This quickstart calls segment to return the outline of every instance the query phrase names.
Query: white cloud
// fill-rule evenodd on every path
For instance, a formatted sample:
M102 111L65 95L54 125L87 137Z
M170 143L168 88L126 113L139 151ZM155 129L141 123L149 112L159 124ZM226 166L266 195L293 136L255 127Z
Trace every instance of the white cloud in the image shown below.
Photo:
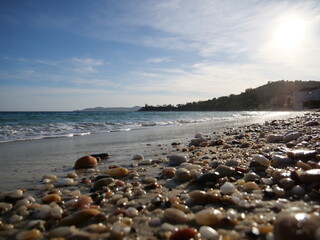
M158 63L169 62L171 61L170 58L166 57L162 57L164 58L151 58L146 60L145 62L148 63Z
M89 73L93 73L97 72L97 67L101 66L104 64L102 59L85 58L81 58L75 57L71 59L71 60L75 67L75 69L74 70L78 72Z

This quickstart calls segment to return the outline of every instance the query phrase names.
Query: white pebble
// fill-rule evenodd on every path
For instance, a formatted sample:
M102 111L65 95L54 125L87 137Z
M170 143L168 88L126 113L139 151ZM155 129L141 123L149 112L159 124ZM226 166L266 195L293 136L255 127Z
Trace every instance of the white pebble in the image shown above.
M202 238L204 238L208 240L217 240L219 239L219 235L217 231L212 228L208 226L201 226L199 230L200 233Z
M229 182L225 182L220 188L220 192L223 194L231 194L235 192L236 190L235 186L231 183Z

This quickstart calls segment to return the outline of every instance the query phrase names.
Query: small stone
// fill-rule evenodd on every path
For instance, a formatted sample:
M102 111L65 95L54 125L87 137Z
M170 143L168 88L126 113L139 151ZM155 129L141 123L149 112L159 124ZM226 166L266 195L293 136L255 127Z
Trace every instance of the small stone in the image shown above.
M262 155L258 154L254 154L256 155L253 155L252 160L253 161L265 167L269 167L270 166L270 162L267 158Z
M308 239L312 240L316 240L316 233L320 226L320 217L316 215L299 212L284 212L277 215L274 225L274 239L277 240L288 240L286 239L295 240Z
M282 155L275 154L271 156L273 157L272 158L271 165L274 167L284 167L288 166L288 165L293 163L293 160L292 159Z
M80 210L64 218L60 221L59 226L70 226L75 225L73 226L78 226L82 224L87 220L92 218L100 214L100 211L96 209L82 209L84 210Z
M74 179L70 178L61 178L63 179L58 179L56 183L54 184L56 188L57 187L61 187L68 186L76 184L75 183Z
M304 172L300 173L299 177L301 182L305 183L320 182L320 169L311 169L309 170L308 170Z
M47 204L53 202L61 201L61 198L59 194L49 194L47 195L42 198L42 201Z
M180 181L183 182L187 181L191 179L190 171L184 168L180 168L176 170L174 178L176 181Z
M144 160L144 155L142 154L135 154L132 159L135 160Z
M186 223L188 220L187 215L182 211L178 209L174 208L168 208L164 210L164 217L170 221L174 222L175 223Z
M278 143L282 141L283 141L284 137L283 135L277 134L272 134L268 136L267 137L267 141L270 143Z
M151 165L153 163L152 159L143 159L145 160L141 160L139 163L139 167L141 165Z
M245 191L252 191L260 188L259 187L255 182L247 182L243 184L242 189Z
M183 228L185 229L181 229L175 232L170 236L170 240L185 240L194 239L194 238L197 233L196 229L192 228Z
M284 141L285 143L295 140L296 140L302 135L298 132L289 132L285 134L284 137Z
M296 149L298 150L291 150L287 152L288 157L295 160L299 160L306 161L314 159L318 153L316 150Z
M117 222L113 224L112 229L112 233L117 234L122 237L128 235L130 233L131 229L131 227L126 224L125 224L121 222Z
M219 235L217 231L214 229L208 226L201 226L199 230L199 234L200 233L202 238L204 238L208 240L217 240L219 239Z
M118 168L113 168L107 169L102 172L104 174L110 175L112 177L123 177L127 175L129 171L125 168L121 167L116 167Z
M210 172L202 174L197 177L197 182L213 182L217 181L220 177L220 174L217 172Z
M114 182L114 179L109 177L105 178L103 178L96 181L95 182L93 186L93 190L92 188L93 191L102 190L104 186L105 187L106 187L110 184Z
M35 229L31 230L23 231L17 234L16 239L17 240L31 240L38 239L42 238L42 234L38 229Z
M231 183L229 182L227 182L223 184L220 188L220 192L223 194L231 194L235 192L236 190L235 186Z
M286 190L288 190L295 186L295 182L290 178L283 178L279 181L279 185Z
M231 176L236 173L235 169L232 168L225 165L219 165L215 170L215 172L218 172L220 176L220 177L224 177L228 176L227 177Z
M246 182L259 180L260 178L261 177L257 174L253 172L250 172L246 174L245 175L243 178L244 181Z
M218 210L210 207L196 213L195 215L195 219L198 225L212 225L216 224L220 221L222 217L222 213Z
M97 166L97 159L91 156L85 156L80 158L75 162L74 168L76 169L89 168L91 168Z
M188 158L188 156L183 154L179 155L171 155L169 158L169 165L172 166L178 166L182 163L187 162Z
M164 178L173 178L175 174L176 169L172 167L167 167L163 168L163 169L161 173Z

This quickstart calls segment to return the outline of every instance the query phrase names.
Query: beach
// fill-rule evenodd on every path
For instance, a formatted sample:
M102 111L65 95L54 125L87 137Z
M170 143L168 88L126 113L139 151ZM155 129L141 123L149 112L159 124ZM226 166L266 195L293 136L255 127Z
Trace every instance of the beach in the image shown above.
M295 112L284 115L260 115L254 118L213 122L149 128L141 130L101 133L69 138L53 138L34 141L19 141L0 144L1 159L0 228L0 238L7 239L215 239L301 239L320 239L319 193L320 169L319 162L320 114L315 112L303 113ZM91 162L87 166L75 169L77 159ZM107 152L110 157L101 159L88 156ZM290 229L286 225L289 221Z

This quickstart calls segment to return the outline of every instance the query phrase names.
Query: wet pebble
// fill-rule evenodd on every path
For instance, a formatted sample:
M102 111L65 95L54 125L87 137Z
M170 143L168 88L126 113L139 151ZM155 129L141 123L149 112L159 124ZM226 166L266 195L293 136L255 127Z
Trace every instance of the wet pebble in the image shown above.
M188 161L188 156L184 154L179 154L181 155L171 155L169 158L169 165L172 166L179 166L180 164Z
M126 176L129 172L126 168L120 167L116 167L118 168L113 168L107 169L102 172L104 174L110 175L112 177L121 177L119 178Z
M215 172L218 172L221 178L222 177L231 176L236 173L235 169L232 168L225 165L219 165L215 170Z
M91 168L97 166L97 159L91 156L85 156L80 158L75 162L74 168L76 169L89 168Z
M209 240L217 240L219 239L219 235L217 231L209 226L201 226L199 230L199 234L200 233L202 238Z
M207 208L206 208L200 211L195 214L195 219L197 224L202 226L203 225L208 226L216 224L221 220L222 216L222 215L221 211L218 210L211 207Z
M191 176L190 171L184 168L180 168L176 170L174 178L176 181L180 181L183 182L187 181L191 179Z
M235 192L236 190L235 186L231 183L229 182L227 182L223 184L220 188L220 192L223 194L231 194Z
M186 223L188 220L187 215L182 211L178 209L174 208L168 208L164 210L164 216L166 219L175 223Z
M144 155L142 154L135 154L132 159L135 160L144 160Z
M274 225L274 236L275 240L285 240L289 239L294 240L308 239L312 240L316 240L316 234L320 227L320 217L316 215L302 212L284 212L277 215Z

